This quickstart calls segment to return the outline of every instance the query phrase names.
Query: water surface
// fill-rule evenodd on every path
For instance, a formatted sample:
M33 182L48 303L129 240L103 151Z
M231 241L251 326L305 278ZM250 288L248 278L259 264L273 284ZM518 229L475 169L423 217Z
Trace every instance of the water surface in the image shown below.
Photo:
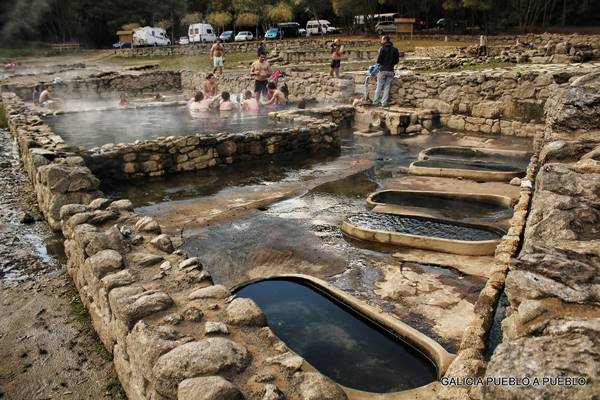
M404 208L425 211L429 211L433 210L444 218L467 222L471 220L478 219L489 221L497 221L511 218L513 214L513 209L484 199L471 199L463 197L454 197L451 195L427 193L409 192L393 191L389 190L376 194L372 199L374 202L389 205L399 206Z
M252 298L266 314L270 328L289 347L304 358L322 373L344 386L363 391L384 393L393 392L419 387L435 381L437 377L436 369L432 362L414 348L361 316L344 305L310 286L294 281L277 279L258 282L241 288L235 293L239 297Z
M86 148L90 148L110 143L127 143L164 136L182 136L200 133L236 133L257 130L262 130L270 126L275 126L269 121L267 113L271 109L264 109L257 113L239 113L214 111L199 113L192 116L186 106L165 106L148 108L77 112L44 117L44 121L69 144ZM278 123L279 127L286 126Z

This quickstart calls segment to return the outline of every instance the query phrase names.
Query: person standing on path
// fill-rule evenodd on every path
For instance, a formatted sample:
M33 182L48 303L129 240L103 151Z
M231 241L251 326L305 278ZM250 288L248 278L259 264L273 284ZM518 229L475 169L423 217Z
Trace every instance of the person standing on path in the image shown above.
M480 35L480 39L478 51L478 57L481 56L487 56L487 37L484 32Z
M335 39L331 47L331 65L330 76L333 77L339 78L340 76L341 59L343 55L344 50L344 46L340 44L339 39Z
M257 58L260 57L261 54L267 54L267 51L266 44L264 40L262 40L257 47L256 52Z
M387 107L389 99L391 85L395 74L394 72L394 68L398 63L400 59L399 51L393 44L389 35L385 35L381 37L381 46L378 57L377 63L381 67L377 77L377 85L373 101L373 105L378 106ZM383 96L380 102L380 97L383 91Z
M258 60L254 62L251 67L251 73L255 79L255 85L254 90L257 103L260 103L261 94L267 90L268 79L271 75L271 67L269 63L266 58L266 54L262 53L258 56Z
M223 74L224 60L224 56L225 50L223 45L221 39L217 39L215 43L211 46L210 54L213 61L213 67L214 65L213 73L217 73L219 70L219 74Z

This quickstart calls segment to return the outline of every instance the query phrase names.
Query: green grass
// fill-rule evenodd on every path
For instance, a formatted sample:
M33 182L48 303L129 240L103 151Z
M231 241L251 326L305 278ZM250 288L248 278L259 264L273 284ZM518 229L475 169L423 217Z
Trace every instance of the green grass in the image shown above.
M209 55L184 55L162 56L134 57L128 57L114 56L106 58L103 61L126 67L137 66L147 64L158 64L160 69L169 70L178 70L185 69L195 71L202 71L213 70L212 61ZM255 52L249 52L247 53L228 53L225 57L225 70L230 69L248 69L252 61L256 59Z
M8 126L4 107L0 106L0 128L7 128Z
M50 46L39 44L33 44L29 46L22 46L7 48L0 48L0 59L7 59L29 57L45 56L50 50Z

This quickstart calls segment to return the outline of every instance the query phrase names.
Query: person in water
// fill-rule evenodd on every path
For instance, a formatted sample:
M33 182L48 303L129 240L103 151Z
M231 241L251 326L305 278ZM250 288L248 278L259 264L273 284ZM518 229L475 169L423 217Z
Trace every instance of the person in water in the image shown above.
M252 64L251 69L251 74L254 76L255 80L254 92L257 103L259 103L261 95L266 92L268 81L268 79L271 75L271 67L269 62L267 61L266 54L260 54L257 60Z
M126 94L127 93L121 93L119 102L119 106L121 107L125 107L129 105L129 100Z
M53 87L49 84L41 93L39 96L39 100L38 101L40 106L45 107L49 107L52 101L54 100L53 95Z
M252 93L250 90L246 90L244 94L244 98L240 105L242 110L245 111L257 111L259 110L259 106L255 99L253 98Z
M207 111L209 110L210 102L208 99L205 99L203 93L200 91L198 91L190 102L188 106L189 106L190 111L195 112Z
M219 107L220 112L221 111L233 111L237 109L237 105L230 100L230 93L225 91L221 94L222 101Z
M287 104L287 99L285 95L282 90L278 89L275 83L273 82L269 82L267 86L270 91L272 91L272 95L270 99L266 104L269 105L282 106L286 104Z
M216 77L213 73L209 73L206 77L206 78L202 85L202 91L205 97L210 98L217 96L218 90L218 85Z

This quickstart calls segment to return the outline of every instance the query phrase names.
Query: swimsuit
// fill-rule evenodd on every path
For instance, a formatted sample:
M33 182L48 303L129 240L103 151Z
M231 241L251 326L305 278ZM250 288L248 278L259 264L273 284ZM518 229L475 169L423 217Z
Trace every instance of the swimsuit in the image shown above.
M217 57L216 55L213 59L213 63L214 67L223 67L224 65L224 63L223 56Z
M254 92L264 93L267 89L268 80L255 80Z
M332 60L331 63L331 68L340 68L341 64L341 60L337 59L336 60Z

